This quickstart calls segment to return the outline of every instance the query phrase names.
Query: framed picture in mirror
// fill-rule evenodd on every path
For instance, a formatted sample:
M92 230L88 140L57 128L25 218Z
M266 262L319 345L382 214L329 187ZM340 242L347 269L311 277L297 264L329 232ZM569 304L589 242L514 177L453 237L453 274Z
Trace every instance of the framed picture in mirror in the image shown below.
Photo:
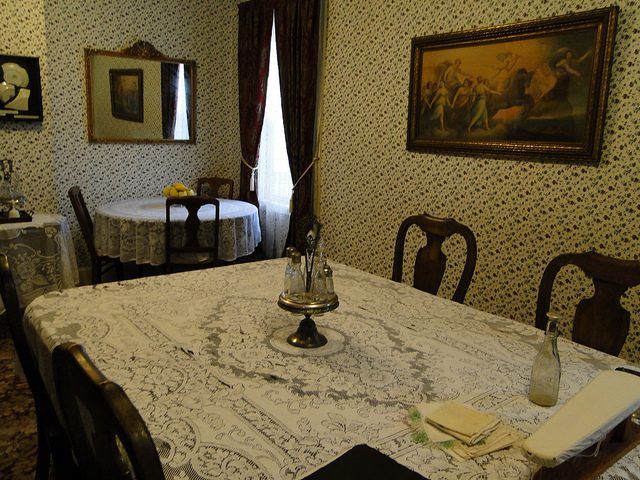
M144 123L143 95L143 69L109 69L110 85L111 107L111 113L114 118Z
M85 58L87 101L88 141L94 143L195 143L196 110L195 106L196 90L196 64L192 61L166 57L148 42L140 41L121 51L85 49Z

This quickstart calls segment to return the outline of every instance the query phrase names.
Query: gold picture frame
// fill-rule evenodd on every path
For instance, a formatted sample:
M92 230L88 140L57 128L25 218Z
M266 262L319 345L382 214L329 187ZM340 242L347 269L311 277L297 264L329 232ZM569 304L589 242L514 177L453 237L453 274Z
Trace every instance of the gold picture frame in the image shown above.
M407 136L407 149L412 151L450 153L459 155L549 159L571 162L598 163L600 154L618 10L614 7L503 26L416 38L412 39Z

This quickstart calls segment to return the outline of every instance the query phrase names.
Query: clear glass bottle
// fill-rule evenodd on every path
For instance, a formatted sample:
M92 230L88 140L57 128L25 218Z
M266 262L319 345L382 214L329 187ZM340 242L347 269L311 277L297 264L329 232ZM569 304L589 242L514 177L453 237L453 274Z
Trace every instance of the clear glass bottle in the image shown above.
M286 251L289 258L285 271L284 284L284 295L287 297L292 297L304 293L304 279L301 270L301 256L298 250L292 247L288 247Z
M540 348L538 353L534 360L531 372L531 376L528 397L530 401L538 405L547 407L555 405L557 403L560 379L561 375L561 365L557 347L558 325L559 316L553 312L547 312L548 321L544 341Z
M324 272L326 289L326 293L328 297L329 297L333 296L335 292L334 290L333 277L333 273L331 267L325 262L324 268Z
M314 262L312 274L311 289L311 293L313 298L319 300L325 298L327 293L326 284L325 272L324 271L325 265L325 261L322 255L318 256L316 252L316 258L314 258Z

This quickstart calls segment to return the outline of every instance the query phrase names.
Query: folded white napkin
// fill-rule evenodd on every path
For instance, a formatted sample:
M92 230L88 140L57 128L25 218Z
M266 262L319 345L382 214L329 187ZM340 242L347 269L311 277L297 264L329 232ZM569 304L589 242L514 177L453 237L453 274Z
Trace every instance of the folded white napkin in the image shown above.
M479 412L471 407L455 402L445 402L441 407L426 415L426 421L443 431L462 441L468 445L474 445L489 435L499 425L499 420L494 416L490 414Z
M479 439L475 445L468 445L459 439L444 431L427 421L427 417L431 417L439 410L446 406L439 402L418 404L409 411L409 422L413 430L413 438L415 442L426 444L434 444L443 449L454 457L460 460L465 460L481 456L510 446L519 440L520 436L511 428L499 422L487 436ZM465 410L469 410L482 416L495 417L475 411L470 406L463 406L465 414L470 414ZM452 411L448 406L444 411L439 413L437 417L457 411L455 406Z
M640 377L629 373L611 370L602 372L549 418L544 424L523 443L522 447L527 455L534 461L545 466L552 467L578 454L600 440L618 424L640 407Z

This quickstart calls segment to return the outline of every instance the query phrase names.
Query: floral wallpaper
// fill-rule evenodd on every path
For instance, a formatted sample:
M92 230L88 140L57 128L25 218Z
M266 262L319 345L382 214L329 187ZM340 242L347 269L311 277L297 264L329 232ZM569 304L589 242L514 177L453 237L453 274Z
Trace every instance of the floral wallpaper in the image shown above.
M548 262L560 253L592 250L626 259L640 259L639 114L640 51L637 47L640 7L635 1L621 1L612 78L606 118L603 152L599 166L518 160L490 159L409 152L405 149L411 41L413 37L519 22L608 6L602 1L589 0L582 2L535 0L528 2L478 0L471 3L461 0L436 3L415 2L408 0L345 0L329 2L325 61L324 100L319 176L319 204L329 256L390 279L395 236L402 220L410 215L424 212L443 217L452 217L472 228L478 241L478 263L465 303L479 309L533 324L539 281ZM591 283L577 269L569 268L557 278L552 308L572 317L576 302L592 291ZM622 303L632 314L632 330L621 356L640 362L640 287L627 293ZM462 267L462 241L453 239L445 246L450 262L440 295L451 298ZM421 236L411 231L410 242L414 249L406 254L405 281L410 281L412 262ZM570 327L564 324L563 333L568 336Z
M540 160L522 161L412 153L405 150L411 41L413 37L523 21L609 6L603 1L532 0L528 2L477 0L472 3L458 0L437 3L406 0L329 0L320 148L318 213L323 223L328 253L333 259L390 278L395 235L403 217L426 211L438 216L455 218L475 231L479 250L478 262L466 303L476 308L533 324L537 290L543 270L553 257L563 252L591 250L622 258L639 259L640 203L638 160L640 53L636 45L640 26L640 6L632 0L619 1L620 12L601 163L597 166L555 163ZM31 209L61 212L71 219L81 260L84 248L65 192L75 183L83 187L89 208L123 197L157 194L162 185L179 179L191 184L199 176L216 174L238 179L240 151L238 133L236 56L237 2L232 0L166 2L159 0L103 0L93 3L76 0L26 0L18 3L0 0L5 22L0 48L3 53L41 57L45 121L35 124L0 122L1 157L14 158ZM166 55L197 61L197 144L191 145L90 144L86 141L84 47L119 50L139 39L147 40ZM572 316L572 306L592 288L579 270L569 268L558 277L552 308ZM640 287L627 293L622 303L632 313L632 332L621 356L640 362ZM450 262L440 296L451 296L461 269L462 241L453 239L444 245ZM415 250L422 239L411 231L409 246ZM407 253L405 281L409 281L412 251Z
M0 1L4 17L12 20L3 26L7 34L0 35L0 51L11 54L39 56L42 73L44 105L44 122L31 124L11 122L0 122L0 141L3 146L2 157L12 158L21 177L29 208L39 211L60 212L70 218L82 264L84 248L67 195L70 186L80 185L91 212L99 204L125 197L157 195L165 184L179 180L192 185L199 176L219 175L236 179L239 175L240 153L238 135L236 52L237 23L236 4L230 1L205 2L194 0L176 2L123 0L79 1L29 0L22 2ZM167 56L195 60L197 67L197 141L195 145L173 144L144 145L128 144L88 144L87 137L84 56L84 48L119 50L132 45L137 40L146 40Z

